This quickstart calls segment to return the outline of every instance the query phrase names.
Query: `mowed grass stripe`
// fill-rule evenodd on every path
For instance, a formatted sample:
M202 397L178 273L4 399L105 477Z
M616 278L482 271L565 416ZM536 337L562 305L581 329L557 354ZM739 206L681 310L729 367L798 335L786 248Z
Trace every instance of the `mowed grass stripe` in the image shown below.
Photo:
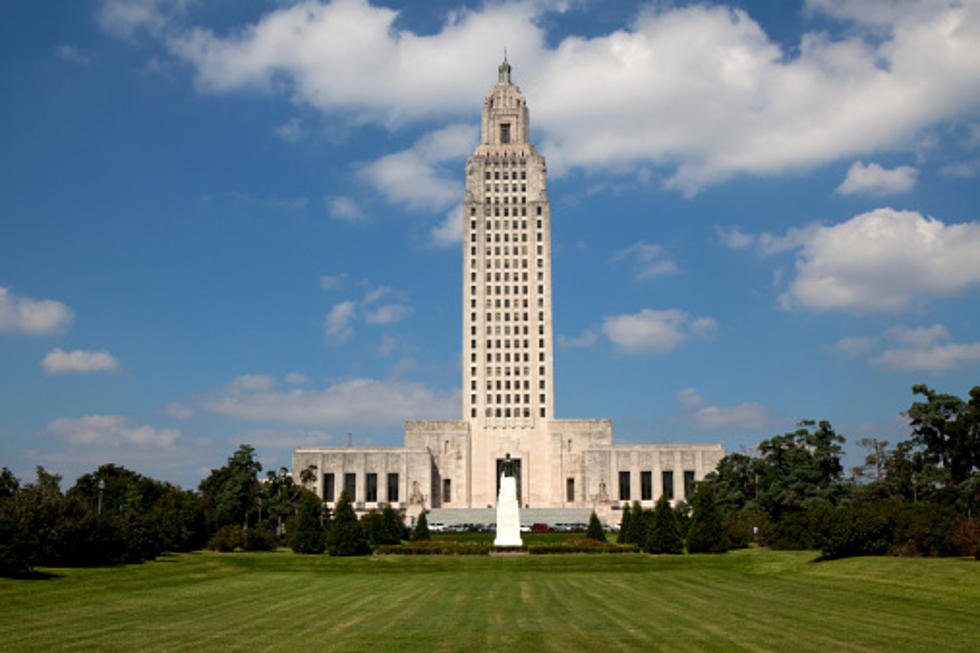
M191 554L135 566L101 569L54 570L60 577L42 581L0 580L0 648L24 650L95 649L210 650L384 649L473 650L512 648L519 650L624 650L631 649L730 650L904 650L930 648L973 650L980 638L980 564L963 560L868 559L813 563L813 553L741 551L721 556L532 556L508 559L481 557L388 557L348 560L290 554Z

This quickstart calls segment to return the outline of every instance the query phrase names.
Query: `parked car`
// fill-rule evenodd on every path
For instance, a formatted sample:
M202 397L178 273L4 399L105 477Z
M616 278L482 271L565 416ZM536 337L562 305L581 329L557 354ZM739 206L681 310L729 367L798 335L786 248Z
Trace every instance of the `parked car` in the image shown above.
M435 532L442 532L446 530L445 524L441 522L433 522L428 525L429 530Z
M520 528L520 532L524 533L527 532L531 532L531 526L527 525L521 525Z
M555 530L554 528L544 523L533 523L530 530L533 532L554 532Z

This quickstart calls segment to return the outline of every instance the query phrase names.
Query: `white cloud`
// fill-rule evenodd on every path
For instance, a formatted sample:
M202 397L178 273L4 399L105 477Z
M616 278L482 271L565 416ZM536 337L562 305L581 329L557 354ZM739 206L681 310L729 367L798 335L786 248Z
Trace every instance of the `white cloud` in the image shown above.
M303 446L336 446L347 443L341 439L325 431L316 429L288 429L284 430L268 429L255 429L223 438L231 445L236 445L245 442L258 448L269 449L292 449ZM266 465L263 459L263 466L268 470L274 466Z
M967 364L980 361L980 343L959 344L955 343L944 344L925 348L907 348L886 350L881 355L871 359L871 364L895 370L914 371L926 371L939 372L961 367Z
M940 324L935 324L930 327L912 328L900 325L888 329L885 333L885 337L893 341L909 345L920 348L925 348L933 345L941 341L946 341L950 339L950 335L946 327Z
M289 143L296 143L300 141L302 137L302 130L299 119L294 117L283 123L275 128L274 133L282 140Z
M397 343L396 339L392 336L383 336L381 343L379 344L377 352L380 357L388 357L395 351Z
M304 375L300 373L294 372L286 375L286 380L289 384L296 385L300 385L306 383L309 379Z
M269 375L255 374L248 374L239 376L232 380L226 387L226 391L230 393L237 393L270 389L275 386L276 382L275 378Z
M738 226L728 227L717 226L715 230L719 240L722 244L730 249L743 249L752 245L757 242L757 237L753 235L742 232Z
M167 42L173 53L195 67L200 88L222 93L250 87L288 94L327 113L394 126L410 120L472 115L473 98L485 95L499 55L487 46L506 33L516 78L524 84L553 172L573 166L624 170L647 162L674 170L666 183L689 194L738 173L770 174L910 144L924 127L968 114L977 105L980 29L975 3L929 1L877 4L873 19L856 3L812 2L810 8L859 24L834 41L824 32L808 32L786 52L746 12L728 7L655 5L642 11L628 27L587 38L572 35L550 47L540 21L555 6L549 3L488 3L479 9L452 11L440 30L424 36L396 27L397 11L356 0L338 0L332 3L304 2L272 11L255 23L222 37L202 28L186 31Z
M431 229L430 234L435 245L446 247L458 245L461 241L462 237L463 228L462 205L460 204L449 211L446 215L443 221Z
M717 323L710 317L693 318L685 312L677 309L658 311L650 309L644 309L636 314L628 315L608 316L604 318L602 329L611 342L624 351L636 353L647 352L667 352L673 350L689 335L705 335L716 329Z
M886 310L891 311L906 309L920 298L957 293L980 281L980 223L945 224L939 220L913 212L881 208L855 217L844 223L818 228L807 235L796 261L796 277L780 299L784 306L802 305L815 310L840 309L858 311Z
M976 177L980 172L980 161L969 161L956 164L951 164L944 166L940 169L940 174L947 176L956 177L964 179L968 179Z
M771 417L768 408L758 403L743 403L736 406L719 406L711 404L701 396L695 388L686 388L675 393L675 397L684 411L683 420L691 422L695 428L703 430L760 430L770 422Z
M372 324L390 324L400 321L412 313L412 307L400 304L386 304L364 310L364 316L365 322Z
M907 166L899 166L893 169L886 169L873 162L866 165L859 161L855 161L849 169L845 179L837 188L835 192L845 195L860 194L878 196L906 192L914 186L917 180L918 171L915 167Z
M47 374L55 374L72 372L79 373L102 371L113 372L119 369L119 361L107 351L95 351L77 350L66 352L59 348L55 348L42 358L41 365Z
M353 328L349 325L354 316L356 305L354 301L344 301L334 305L328 313L324 322L325 333L329 341L336 343L341 343L347 340L353 333Z
M559 345L563 347L576 348L585 348L590 347L596 343L598 337L595 331L591 329L586 329L576 337L567 337L561 334L558 339Z
M183 13L186 8L197 0L104 0L98 15L99 22L102 28L115 35L124 38L131 38L143 31L153 34L158 34L165 30L174 18Z
M635 270L635 279L641 280L663 275L675 274L678 270L676 263L671 259L665 249L661 246L640 241L629 247L615 253L612 257L613 262L625 260L632 260Z
M324 202L328 209L330 217L341 221L350 222L358 222L366 219L366 215L354 201L348 197L344 196L338 196L336 197L325 197Z
M869 354L877 343L878 339L873 337L858 336L842 338L832 345L827 347L828 350L846 359L850 359Z
M393 203L403 204L416 209L442 209L454 204L462 193L462 187L455 176L441 170L439 164L465 157L473 150L477 141L476 130L472 125L454 124L442 129L425 134L408 149L385 156L363 167L359 174Z
M339 290L343 287L346 279L346 274L344 273L334 275L322 275L320 278L320 288L327 291Z
M222 392L206 400L205 406L213 412L246 420L279 422L316 425L328 428L339 425L356 425L368 427L392 427L402 425L405 419L426 418L458 418L460 409L458 391L443 394L417 383L355 379L335 384L323 390L293 389L285 392L263 391L231 394Z
M16 295L6 288L0 287L0 332L17 333L34 335L49 334L64 329L72 322L74 315L70 309L62 303L54 300L37 300Z
M55 51L57 56L62 59L69 62L84 65L89 65L92 61L92 56L81 50L76 46L68 44L60 44Z
M49 423L45 430L47 434L73 444L97 447L114 447L133 446L141 448L170 448L181 434L178 429L156 429L147 425L135 427L130 426L126 418L118 415L92 415L78 418L60 418Z
M164 407L163 412L172 417L183 420L188 419L193 416L194 412L185 405L178 402L171 402Z

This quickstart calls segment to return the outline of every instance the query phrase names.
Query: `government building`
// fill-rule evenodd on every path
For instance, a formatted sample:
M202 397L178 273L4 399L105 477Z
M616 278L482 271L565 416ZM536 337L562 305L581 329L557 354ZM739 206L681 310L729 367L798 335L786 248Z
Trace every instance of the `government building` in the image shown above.
M593 508L611 524L619 521L617 509L625 502L638 500L648 508L664 493L674 500L690 498L693 484L714 469L724 454L722 445L614 444L610 419L559 419L554 413L554 339L552 315L550 207L547 191L545 161L530 142L529 110L520 89L511 81L511 67L505 59L498 69L498 79L483 103L480 143L466 163L462 253L462 419L407 421L404 447L301 447L293 453L293 478L311 465L317 469L316 493L331 505L346 488L359 512L391 504L413 517L426 508L494 508L504 459L512 458L521 508Z

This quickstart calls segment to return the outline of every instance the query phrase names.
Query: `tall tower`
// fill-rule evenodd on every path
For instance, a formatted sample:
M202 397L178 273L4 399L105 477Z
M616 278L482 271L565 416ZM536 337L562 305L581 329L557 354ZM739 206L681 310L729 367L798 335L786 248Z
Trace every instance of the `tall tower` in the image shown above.
M529 111L520 89L511 80L511 68L505 57L498 69L498 80L486 98L482 110L482 141L467 162L463 236L463 414L475 432L487 429L541 429L553 416L553 348L550 231L550 207L547 195L545 160L529 142Z

